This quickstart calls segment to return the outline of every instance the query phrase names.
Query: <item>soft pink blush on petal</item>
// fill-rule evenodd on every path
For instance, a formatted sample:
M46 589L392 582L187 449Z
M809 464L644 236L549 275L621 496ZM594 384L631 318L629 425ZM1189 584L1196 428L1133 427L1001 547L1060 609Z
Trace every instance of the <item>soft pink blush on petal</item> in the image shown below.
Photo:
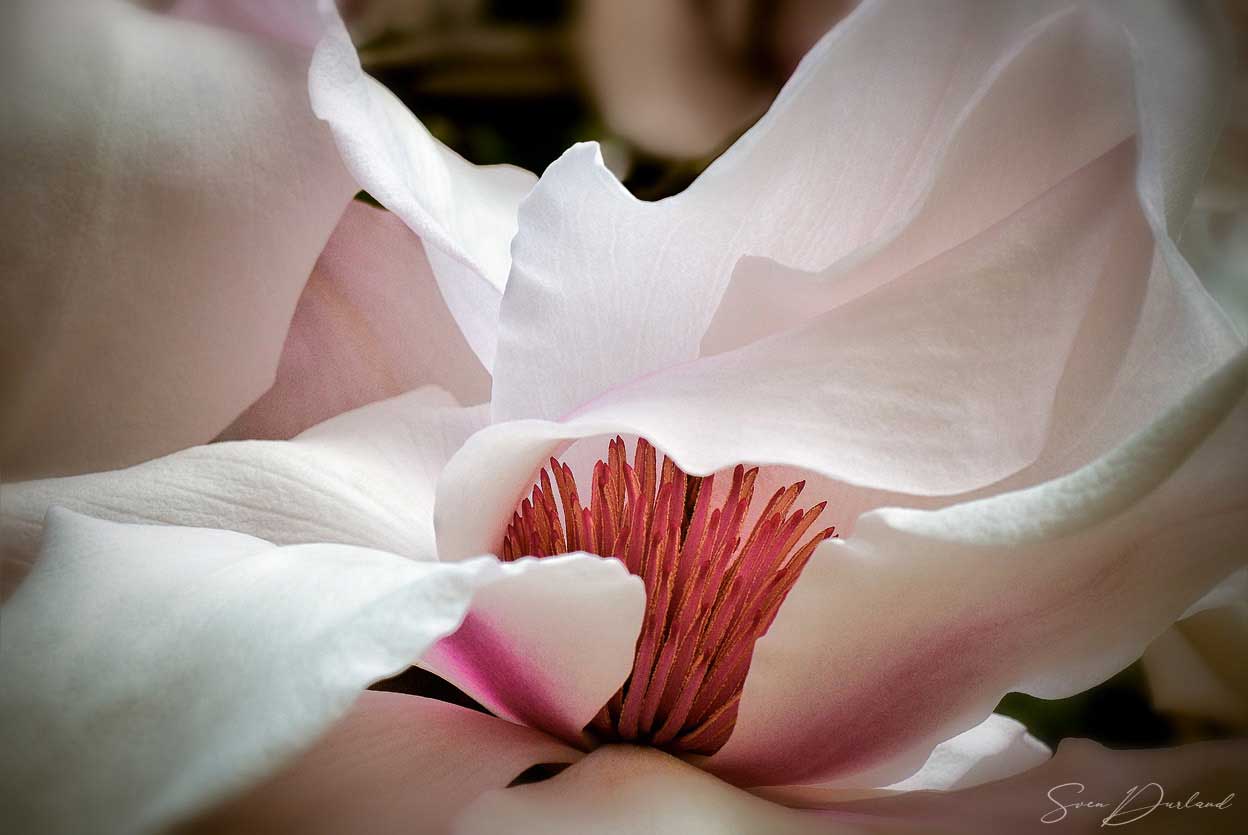
M439 674L498 715L543 730L574 743L582 742L582 730L629 675L646 602L643 584L617 562L579 553L539 560L528 559L504 565L506 570L537 565L544 569L480 593L460 628L433 646L420 658L420 666Z
M188 833L248 832L295 833L446 833L455 815L484 792L502 788L531 766L544 763L572 763L584 755L537 731L467 709L426 698L392 693L364 692L350 713L308 752L280 774L182 829Z
M1184 610L1244 562L1242 539L1248 532L1248 481L1236 455L1248 438L1248 354L1241 354L1155 425L1090 466L1038 487L932 511L882 509L861 517L853 537L821 546L783 606L770 632L758 642L733 736L705 765L738 784L835 783L845 788L886 786L914 772L937 743L979 723L1008 690L1054 699L1080 692L1126 666Z
M835 524L847 526L866 505L885 502L887 492L954 494L991 484L1031 464L1049 446L1055 397L1062 408L1063 428L1085 414L1066 419L1066 361L1077 347L1081 367L1103 355L1108 341L1125 341L1129 315L1118 316L1097 351L1082 331L1090 307L1122 290L1140 266L1139 236L1148 233L1134 201L1130 177L1134 148L1128 143L1113 150L994 227L886 285L787 332L729 352L671 368L611 390L561 422L514 421L491 426L473 436L449 463L438 489L439 543L443 554L473 556L493 547L515 503L516 485L526 481L561 441L616 432L644 437L673 457L686 472L703 475L744 462L801 467L833 480L877 489L869 497L838 490L850 499L848 514L834 501ZM1114 370L1095 365L1085 375L1109 385ZM478 474L488 467L495 477L484 485Z
M397 216L355 200L348 207L320 257L299 300L282 353L274 386L222 433L221 440L286 439L334 415L428 384L442 386L464 404L484 402L489 396L490 377L469 348L442 299L419 238Z
M1022 723L1005 716L994 714L977 726L937 745L921 769L903 781L876 789L847 790L835 787L811 785L752 787L751 792L788 806L808 808L819 808L862 798L913 791L945 791L965 789L1014 776L1046 762L1052 756L1049 748L1029 734Z
M606 389L695 356L736 265L742 257L768 258L800 270L821 270L858 252L859 258L912 219L906 214L938 173L956 189L991 185L983 205L928 228L897 274L965 240L1131 136L1129 74L1114 51L1102 57L1103 27L1088 26L1084 15L1054 15L1063 4L999 2L988 15L981 4L966 2L912 6L884 1L862 4L811 51L766 115L681 194L655 203L637 201L605 167L595 145L576 145L548 168L524 203L500 319L500 352L493 405L495 419L556 418ZM962 146L1006 145L1021 102L1036 108L1023 121L1043 124L1045 111L1061 114L1056 142L1028 136L1029 153L958 156ZM1000 82L1010 89L963 132L960 116ZM1072 75L1090 89L1087 96L1067 100L1078 117L1052 103L1056 91L1069 88ZM797 305L808 316L826 309L806 298ZM1026 164L1022 178L1005 166Z

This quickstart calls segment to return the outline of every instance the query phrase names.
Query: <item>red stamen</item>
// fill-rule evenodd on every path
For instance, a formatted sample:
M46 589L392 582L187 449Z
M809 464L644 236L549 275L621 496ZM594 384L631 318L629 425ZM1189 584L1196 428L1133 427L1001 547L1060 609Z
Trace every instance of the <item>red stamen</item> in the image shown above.
M825 528L799 545L826 506L826 502L790 513L805 484L801 481L774 492L742 543L741 535L759 469L736 466L724 501L712 507L714 477L691 477L666 458L658 465L654 446L640 438L630 466L622 437L610 441L607 458L594 465L588 507L582 504L570 467L551 458L528 498L522 499L507 528L501 550L505 561L527 556L542 557L581 550L617 558L644 583L648 600L630 677L587 727L600 740L643 743L681 752L714 753L730 738L756 640L764 634L819 543L835 535L835 527Z

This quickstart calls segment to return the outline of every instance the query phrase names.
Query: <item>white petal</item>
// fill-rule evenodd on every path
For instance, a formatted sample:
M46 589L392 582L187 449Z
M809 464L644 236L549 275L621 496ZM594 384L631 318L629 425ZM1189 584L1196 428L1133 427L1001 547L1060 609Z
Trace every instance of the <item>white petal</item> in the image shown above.
M1138 47L1134 66L1118 21L1098 13L1073 13L1063 5L996 3L987 15L980 4L965 3L918 10L882 2L865 3L812 51L767 115L683 194L651 205L633 200L607 170L593 146L576 147L549 168L524 205L501 322L502 348L495 374L494 419L558 418L600 392L642 375L694 358L735 264L747 255L756 280L733 322L749 319L747 335L708 335L710 351L734 347L864 293L980 232L1135 132L1133 76L1153 92L1141 99L1147 143L1140 193L1146 208L1157 193L1175 207L1208 156L1217 108L1217 84L1200 49L1204 27L1187 22L1168 40L1165 12L1129 26ZM795 270L831 270L819 279L792 281L767 276L761 257ZM1155 54L1169 45L1182 52L1183 70L1156 90L1150 85L1169 65ZM1169 135L1175 125L1191 131L1182 144ZM1167 159L1164 172L1152 178L1160 157ZM1190 270L1178 280L1190 291Z
M1052 755L1048 747L1030 735L1023 724L1009 717L993 714L977 726L937 745L919 771L901 781L868 793L896 793L908 791L949 791L963 789L1014 776L1045 763ZM751 788L752 793L792 806L812 808L853 799L858 792L831 787L811 786L770 786Z
M199 833L229 832L378 835L400 832L445 832L456 815L485 791L503 788L533 765L576 762L583 754L542 733L478 712L430 699L393 693L365 692L349 714L319 743L285 770L233 801L213 810L182 832Z
M211 439L270 386L299 291L355 187L337 157L331 136L311 113L306 94L307 58L276 44L154 14L118 2L5 2L1 26L12 35L0 105L0 153L9 201L1 234L6 263L3 296L6 380L2 455L7 479L81 472L128 465Z
M484 408L458 408L448 394L429 387L358 409L311 428L291 441L249 441L207 444L121 471L3 485L4 505L0 517L7 556L27 563L32 559L45 512L50 506L59 505L115 521L152 522L241 530L281 544L330 541L379 548L420 560L435 559L432 522L433 486L446 460L465 439L485 422Z
M536 784L488 792L464 811L451 830L458 835L483 835L505 832L511 835L578 835L591 832L603 835L651 835L658 832L686 835L790 835L855 833L853 826L843 826L820 813L797 811L757 798L658 750L644 747L610 746L600 748L551 779Z
M363 72L348 33L329 3L326 33L315 50L308 84L314 111L329 124L346 165L362 188L401 218L420 235L446 302L467 340L487 369L492 368L496 348L498 309L510 265L509 245L516 230L518 205L536 179L529 172L509 166L473 166L436 140L393 94Z
M507 575L493 559L455 564L419 563L367 549L324 545L277 547L245 535L201 529L116 525L57 509L50 512L41 560L5 608L0 701L4 739L1 765L6 816L20 831L146 831L158 828L262 777L342 716L364 686L403 667L460 624L477 586ZM542 568L535 562L508 573Z
M1248 353L1242 353L1163 418L1090 466L1038 487L933 511L886 509L863 515L852 538L826 543L810 562L768 634L758 642L734 734L707 765L739 783L835 782L847 787L885 786L915 771L937 743L983 720L1006 691L1015 690L1047 698L1066 697L1102 681L1138 657L1146 645L1200 597L1244 562L1243 539L1248 533L1248 480L1235 452L1248 442Z

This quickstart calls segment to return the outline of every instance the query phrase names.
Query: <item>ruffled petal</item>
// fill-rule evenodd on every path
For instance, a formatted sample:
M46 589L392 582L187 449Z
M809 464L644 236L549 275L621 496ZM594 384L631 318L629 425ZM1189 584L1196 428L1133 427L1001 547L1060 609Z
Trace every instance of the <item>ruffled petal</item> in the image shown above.
M364 73L347 31L330 4L326 4L326 32L314 52L308 83L314 111L329 124L348 169L362 188L405 221L420 236L448 308L484 366L491 370L496 349L499 306L511 261L509 246L517 227L517 207L534 182L532 173L510 166L473 166L436 140L392 93Z
M277 370L277 383L222 434L224 439L289 438L319 422L360 406L430 384L447 389L460 403L481 403L489 398L490 378L463 338L441 297L419 238L396 216L354 200L342 217L299 299Z
M2 304L6 344L2 460L7 480L122 467L211 439L270 386L295 303L316 259L355 188L336 153L331 135L313 116L306 95L307 58L276 44L146 12L123 2L6 2L3 27L14 35L5 80L3 157L9 206L2 234L7 273Z
M0 683L0 783L7 822L22 832L134 832L160 829L268 776L345 714L365 686L402 669L459 626L480 587L527 588L534 573L558 585L565 568L539 559L505 565L489 558L454 564L416 562L378 551L339 545L276 546L243 534L191 528L119 525L56 509L49 513L41 560L5 607ZM622 594L636 592L618 564L582 557L589 569L618 577Z
M549 169L525 203L501 320L501 356L495 372L494 419L558 418L607 389L697 356L700 349L716 353L784 329L881 286L991 227L1136 132L1134 81L1149 88L1171 65L1157 53L1174 46L1184 68L1140 100L1147 113L1139 128L1146 140L1138 200L1151 222L1154 197L1176 212L1206 159L1216 128L1218 78L1202 47L1203 21L1169 24L1170 8L1127 27L1105 14L1040 3L995 4L991 15L972 3L916 11L876 2L864 4L812 51L766 117L687 190L654 205L633 200L605 168L593 146L575 147ZM1171 331L1205 345L1229 335L1214 306L1182 298L1196 312L1140 324L1146 346ZM727 304L718 334L706 331L735 265L753 277L753 288ZM1145 223L1145 230L1127 249L1142 260L1131 268L1142 281L1154 250ZM770 274L760 259L794 270L829 270L802 281ZM1188 271L1175 280L1184 294L1203 295ZM802 397L815 396L825 378L809 376ZM1165 252L1166 269L1186 269ZM1170 286L1150 291L1167 302ZM1131 330L1133 319L1124 313L1118 324ZM1134 56L1131 38L1144 40ZM1200 335L1212 320L1214 336ZM1184 142L1172 134L1182 125Z
M1123 668L1193 603L1244 563L1243 541L1248 534L1248 478L1235 453L1248 443L1248 357L1245 351L1160 420L1087 468L1033 488L932 511L885 509L862 516L852 538L826 543L807 566L769 633L758 642L733 736L706 766L742 785L829 782L852 788L889 785L915 771L937 743L980 722L1008 690L1054 699L1080 692Z
M485 792L502 788L534 765L576 762L583 754L539 732L491 716L430 699L400 694L366 692L329 734L283 772L181 830L190 833L241 832L380 835L394 832L445 833L456 815Z
M602 569L602 560L583 553L542 559L546 571L493 592L482 591L460 629L437 644L422 658L421 666L438 674L498 715L540 729L574 743L583 741L582 730L629 676L646 603L642 580L629 574L618 561L607 561L612 571Z
M483 408L459 408L446 393L429 387L341 415L311 429L291 441L248 441L212 444L193 448L125 470L5 485L0 524L7 556L27 563L33 558L46 509L58 505L116 521L153 522L240 530L280 544L328 541L379 548L419 560L435 560L432 512L434 484L446 460L470 434L485 424L486 416Z
M762 153L788 131L819 135L817 92L852 78L838 57L887 4L876 3L852 16L816 50L767 118L686 193L658 204L636 204L603 170L582 164L593 149L575 149L551 168L526 202L501 329L507 346L494 373L493 418L545 417L659 438L686 469L707 472L739 460L802 466L842 482L912 497L956 494L1032 485L1088 463L1178 399L1189 384L1223 363L1243 342L1173 249L1150 201L1155 191L1173 206L1208 150L1210 95L1176 103L1176 92L1144 99L1143 150L1122 141L1137 129L1132 78L1155 70L1156 56L1136 61L1120 22L1090 11L1060 13L1035 22L975 14L955 77L967 87L940 123L938 148L922 146L924 188L893 206L837 256L828 274L783 282L770 275L738 305L738 341L710 337L717 355L669 368L696 355L698 307L713 290L706 280L688 277L727 268L752 240L787 240L801 224L780 211L752 205L774 191L793 204L814 179L808 152ZM715 238L712 218L732 202L711 187L748 192L751 208L731 217L732 247ZM818 246L852 233L853 224L825 223L840 201L840 191L800 223L819 222ZM1195 25L1180 50L1195 70L1178 74L1192 88L1217 72L1192 57L1204 28ZM1200 134L1181 147L1152 129L1181 117ZM770 173L768 183L747 188L724 171L740 175L750 159ZM802 186L781 189L775 167L800 169ZM737 272L763 276L760 259L746 260ZM1151 141L1171 150L1164 172ZM769 326L768 306L788 310ZM782 223L770 238L757 229Z

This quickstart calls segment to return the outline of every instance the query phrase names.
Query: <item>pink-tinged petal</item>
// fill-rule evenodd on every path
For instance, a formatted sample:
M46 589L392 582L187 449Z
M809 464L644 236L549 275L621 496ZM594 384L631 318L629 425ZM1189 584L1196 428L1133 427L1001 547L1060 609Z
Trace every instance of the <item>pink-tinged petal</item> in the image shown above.
M706 766L740 784L833 783L849 788L889 785L916 771L936 744L980 722L1008 690L1054 699L1080 692L1123 668L1192 604L1245 562L1242 540L1248 535L1248 478L1236 455L1248 441L1248 352L1243 352L1152 425L1089 466L1036 487L933 511L886 509L863 515L849 539L825 543L811 560L768 634L758 642L733 736Z
M56 509L50 512L40 560L3 610L0 652L0 800L9 827L22 832L153 832L203 810L273 774L347 713L366 685L399 672L460 625L478 590L497 584L504 595L531 586L530 574L558 578L560 570L537 560L506 565L489 558L453 564L414 561L380 551L340 545L276 546L243 534L194 528L119 525Z
M185 827L184 832L327 833L442 833L448 831L455 816L483 793L504 787L533 765L577 762L584 754L534 730L477 712L429 699L401 694L365 692L350 712L314 747L278 775Z
M742 339L755 338L829 305L840 304L890 280L903 267L930 254L948 232L955 239L1004 207L1058 157L1053 150L1094 140L1114 124L1113 114L1123 106L1121 87L1129 63L1140 159L1134 176L1140 214L1151 230L1155 243L1137 237L1138 264L1122 261L1102 278L1067 354L1061 382L1054 395L1045 442L1034 463L1005 480L960 497L966 499L1030 486L1088 463L1179 399L1189 381L1204 376L1244 343L1242 323L1238 333L1226 321L1243 319L1233 276L1239 271L1234 255L1241 238L1236 220L1223 218L1212 244L1212 228L1197 221L1189 230L1187 250L1225 308L1214 305L1174 246L1174 231L1201 176L1222 108L1226 64L1209 35L1217 22L1183 4L1100 6L1095 14L1058 17L1051 33L1035 37L966 114L929 190L903 222L869 248L818 274L801 274L760 259L742 261L702 350L730 348L734 326ZM1234 138L1214 157L1217 198L1225 202L1228 183L1237 181ZM852 505L933 505L919 497L859 491ZM1057 67L1077 72L1078 81L1062 82ZM995 177L992 161L1011 176ZM1054 109L1075 117L1068 126ZM786 281L793 282L789 292L776 291Z
M1136 182L1142 207L1158 239L1157 260L1164 262L1173 282L1190 290L1196 286L1189 268L1175 251L1173 239L1206 166L1217 133L1227 87L1225 55L1212 35L1219 21L1182 3L1156 3L1141 7L1100 5L1091 12L1060 15L1028 34L1030 39L960 116L942 156L927 176L922 197L912 205L894 206L898 213L869 247L815 274L787 268L765 258L742 262L703 341L703 350L713 353L789 326L792 321L841 303L884 282L999 218L1113 137L1136 132L1143 148Z
M858 791L813 785L755 787L750 790L758 795L789 806L808 808L822 808L865 796L913 791L949 791L963 789L1011 777L1047 762L1051 755L1047 746L1028 734L1023 724L1011 718L994 714L977 726L937 745L919 771L904 780L877 790Z
M345 27L330 4L326 9L326 32L314 52L308 83L313 109L330 127L347 167L363 189L406 222L420 236L448 308L486 369L492 368L496 349L499 305L510 266L510 242L517 229L517 206L535 181L531 173L509 166L474 166L437 141L392 93L364 73Z
M6 556L25 562L33 560L46 509L58 505L116 521L153 522L240 530L282 544L326 541L380 548L418 560L436 560L432 514L435 483L447 459L469 435L486 423L484 408L459 408L448 394L429 387L335 417L289 441L249 441L211 444L193 448L125 470L4 485L0 522Z
M749 327L741 339L711 335L711 350L722 350L779 330L887 281L989 227L1136 132L1132 59L1121 27L1103 14L1041 3L995 4L991 15L974 2L917 11L874 1L860 7L813 49L769 113L684 193L656 204L637 202L607 172L592 145L574 148L549 168L524 205L501 322L500 364L495 373L494 419L557 418L611 386L695 357L735 264L749 255L754 270L763 258L797 270L840 270L835 279L793 283L760 279L761 293L746 293ZM1200 169L1212 132L1206 125L1217 104L1203 94L1190 96L1200 118L1163 100L1159 119L1184 118L1198 130L1181 152L1168 148L1174 169ZM871 258L891 241L897 244L878 264ZM768 312L775 304L784 310L777 321ZM914 212L929 197L932 212ZM848 276L859 263L867 273Z
M445 388L461 403L481 403L489 398L490 377L465 342L441 296L418 237L396 216L354 200L340 221L300 297L277 370L276 384L223 433L223 439L290 438L316 423L365 404L430 384Z
M825 813L794 810L756 797L654 748L608 746L598 749L553 778L534 784L488 792L461 813L452 830L457 835L484 835L505 832L509 835L652 835L656 833L680 833L684 835L808 835L835 835L860 831L851 825L841 826Z
M701 303L707 287L683 283L692 270L730 251L718 244L711 259L690 255L710 234L703 217L687 231L671 216L697 204L696 189L659 204L635 204L618 189L584 194L606 175L572 165L579 150L551 169L524 205L533 214L519 238L502 331L510 346L494 374L493 417L556 417L606 384L621 384L576 408L574 426L588 420L655 440L690 470L707 472L741 460L799 465L844 482L894 493L944 496L980 490L1009 477L1009 490L1032 485L1091 461L1179 398L1190 382L1212 371L1243 343L1182 262L1167 258L1139 181L1153 156L1146 148L1141 169L1121 139L1136 129L1130 44L1119 23L1088 11L1047 17L1015 39L954 121L919 211L885 222L873 243L849 247L827 274L777 292L775 279L743 305L751 322L765 322L768 304L786 306L783 332L754 342L775 327L746 333L744 347L670 368L661 367L694 354L670 349L697 319L681 299ZM861 9L811 55L810 74L839 54L833 49L868 11ZM559 237L591 226L613 230L606 244L580 249ZM784 102L807 94L799 84L773 108L774 127L758 143L785 129ZM664 248L652 258L627 249L654 239ZM637 217L587 207L644 206ZM644 262L646 274L621 278L615 271ZM561 191L560 169L585 178ZM737 219L732 227L740 239L756 233ZM1192 161L1176 153L1172 168L1188 170ZM1087 95L1073 102L1063 93L1074 86ZM1205 145L1194 140L1186 149L1195 160ZM662 225L657 239L644 233L650 223ZM832 225L829 240L850 227Z
M1 231L8 279L3 290L5 369L2 459L7 480L125 466L211 439L270 386L296 300L324 244L355 189L336 154L332 138L311 112L306 93L307 58L278 44L143 11L126 3L29 0L4 4L4 27L13 37L6 64L0 155L10 205Z
M1122 144L995 227L886 286L822 315L799 328L737 350L660 372L608 393L561 423L517 421L492 426L473 437L450 463L438 491L439 536L443 554L469 556L496 547L512 509L534 473L562 441L620 432L649 439L690 472L701 475L745 462L801 467L839 484L832 511L835 522L848 528L859 511L887 500L889 491L935 495L974 490L1021 471L1016 488L1042 481L1094 457L1120 439L1122 428L1115 422L1084 433L1110 390L1122 412L1133 406L1139 424L1153 411L1140 403L1140 378L1117 379L1113 355L1133 340L1132 329L1141 306L1157 322L1176 307L1169 292L1141 301L1138 270L1148 258L1138 245L1150 239L1131 185L1132 147ZM1227 352L1216 332L1188 343L1184 354L1155 362L1200 367ZM846 490L845 483L876 488L875 492ZM478 483L486 467L493 475L488 487ZM1179 390L1189 378L1177 378L1166 385ZM1163 400L1170 392L1152 390L1151 397Z
M1055 832L1091 834L1118 831L1133 833L1231 835L1248 829L1248 805L1242 802L1243 781L1248 777L1248 741L1238 740L1201 743L1166 749L1113 751L1085 739L1064 740L1048 763L1011 778L956 792L915 792L839 805L829 814L832 821L852 821L870 835L991 835L1050 835ZM1079 802L1098 805L1063 808ZM1197 803L1222 805L1198 808ZM1159 800L1172 806L1157 806Z
M448 680L496 714L578 743L582 738L582 730L629 676L646 603L644 585L618 562L582 553L542 559L543 572L519 578L514 584L480 592L460 629L441 641L422 657L421 666Z
M324 28L321 16L318 11L318 0L175 0L166 12L190 20L195 20L259 35L311 50L320 38Z

